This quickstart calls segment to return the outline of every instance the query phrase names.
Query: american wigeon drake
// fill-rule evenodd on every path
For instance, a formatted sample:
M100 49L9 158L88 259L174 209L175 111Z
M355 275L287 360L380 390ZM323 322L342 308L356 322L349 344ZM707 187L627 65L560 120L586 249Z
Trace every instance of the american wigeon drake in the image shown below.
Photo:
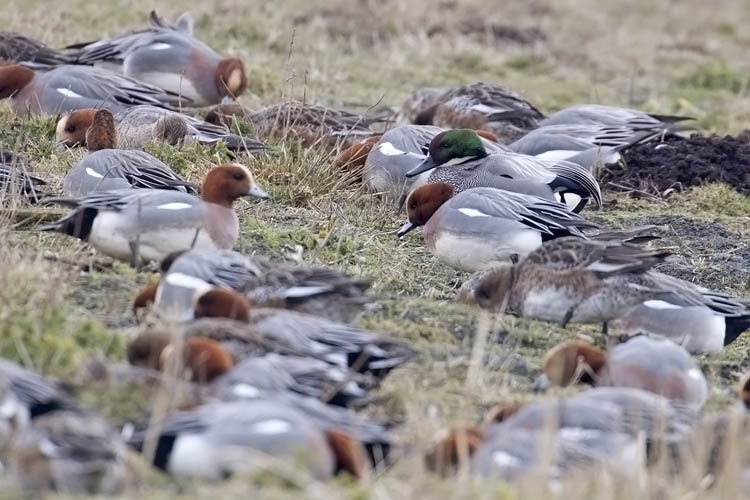
M566 341L554 347L547 352L543 360L544 375L538 380L537 388L544 388L549 385L565 386L580 382L601 386L635 387L659 394L670 399L679 400L699 408L705 403L708 391L708 387L704 374L684 348L666 339L640 335L612 347L606 352L592 345L582 341Z
M371 284L368 280L349 276L333 268L318 266L310 267L280 263L257 257L253 259L231 250L209 251L193 249L178 255L170 255L162 263L163 278L158 289L155 302L156 306L179 317L192 312L195 291L211 285L235 290L244 294L253 306L284 308L312 314L321 314L334 321L352 322L363 312L364 308L371 300L366 293Z
M239 232L239 222L232 203L243 195L264 198L270 197L254 180L252 175L246 167L236 164L226 164L212 168L206 175L201 188L201 198L182 192L152 189L133 189L97 192L81 198L55 198L54 201L73 208L71 212L55 223L40 226L40 230L57 232L82 239L101 252L114 258L134 262L142 260L160 261L171 252L193 248L216 249L227 249L234 246Z
M460 270L475 271L495 262L516 261L523 258L547 241L569 235L584 237L583 229L598 227L569 210L565 205L538 197L492 188L474 188L455 194L452 186L444 183L432 183L420 187L411 192L406 201L407 221L397 233L400 238L418 226L424 226L423 236L426 246L438 259Z
M130 107L114 115L117 141L115 146L120 149L141 149L149 142L154 140L177 146L187 145L195 141L205 145L211 145L222 141L229 150L255 153L266 150L265 145L256 140L234 134L224 127L213 125L197 118L149 105ZM56 139L58 147L86 146L86 133L93 124L96 109L83 109L74 111L59 120L56 131Z
M86 131L85 138L89 153L67 172L63 182L63 196L80 197L96 192L132 188L143 188L169 190L174 190L186 193L197 194L197 188L176 174L165 164L151 155L143 151L115 149L116 133L113 115L108 110L99 110L94 113L91 126Z
M540 196L567 204L573 210L578 212L590 201L599 208L602 202L599 185L587 168L572 162L545 160L512 152L494 151L490 154L474 130L466 129L456 129L442 132L433 138L430 144L427 157L417 166L405 174L409 178L432 170L426 182L445 182L451 184L457 192L476 187L491 187Z
M248 300L242 295L229 289L211 288L205 291L196 293L194 314L196 318L205 318L185 325L183 331L186 336L200 335L222 341L235 341L237 350L266 353L272 350L321 359L337 366L353 368L356 372L369 373L381 378L392 370L410 360L416 353L405 341L387 335L366 330L354 326L333 321L323 317L281 309L261 308L250 308Z
M375 134L374 130L370 128L373 123L382 121L382 117L367 117L341 110L294 100L290 100L254 111L248 110L238 104L226 104L217 106L206 115L205 119L210 123L230 126L234 118L247 120L254 128L256 134L261 140L276 139L297 139L304 147L318 146L331 149L335 148L346 149L351 145Z
M611 240L601 241L570 237L547 241L518 264L502 263L482 272L459 293L459 298L476 302L480 307L505 309L520 316L555 322L564 326L570 322L591 323L603 323L606 329L608 322L624 314L643 301L657 298L670 291L669 285L662 282L658 274L650 271L653 266L665 261L670 254L662 250L649 250L637 245Z
M610 323L614 333L631 335L641 333L645 333L662 336L681 345L689 352L694 354L718 352L738 338L741 334L750 328L750 311L742 301L683 280L661 274L658 278L672 288L672 293L662 295L657 299L647 300L629 312Z
M401 125L385 132L375 140L355 145L350 148L357 148L359 162L350 162L349 168L354 168L361 164L362 168L362 180L365 187L371 192L388 194L395 198L399 197L408 189L416 187L426 182L428 175L424 174L415 179L406 177L406 173L413 169L423 162L432 139L445 129L427 125ZM499 151L503 148L489 139L480 135L481 140L485 148L490 151ZM354 152L347 149L342 155L348 152L348 156L353 156Z
M225 479L237 473L255 471L273 467L274 461L289 461L291 465L301 466L318 479L328 479L336 472L336 458L325 433L311 421L309 417L293 406L280 401L262 400L245 400L241 401L211 403L188 410L174 412L158 423L157 445L152 460L154 466L172 475L209 480ZM141 452L149 432L145 430L133 434L128 440L129 444Z
M43 43L15 32L0 31L0 61L6 61L14 63L22 63L33 68L40 69L50 68L56 66L69 63L69 59L61 52L51 48Z
M557 125L596 125L610 127L618 127L625 126L637 131L650 131L663 136L669 136L677 134L687 128L681 122L693 120L693 118L683 116L652 114L633 109L602 105L590 104L582 104L565 108L551 115L539 123L540 126Z
M104 108L114 112L119 112L130 106L144 104L148 104L171 109L178 101L177 95L133 79L93 67L64 65L56 67L46 72L36 72L30 68L18 65L0 66L0 99L11 98L12 107L17 114L46 115L54 115L87 108Z
M477 83L450 89L438 97L435 103L421 111L417 116L420 123L433 125L445 128L465 128L490 130L504 143L509 143L538 126L538 122L545 117L536 107L513 91L503 86L481 83Z
M190 34L172 26L155 25L153 22L150 28L92 42L70 46L76 50L68 55L78 64L94 64L121 71L123 75L152 85L181 96L183 105L199 107L217 104L225 98L236 98L244 92L247 86L247 76L244 62L236 57L223 58L211 48Z
M135 478L126 461L127 448L119 433L100 417L75 411L55 411L36 418L17 438L11 450L10 469L24 491L38 493L47 490L70 494L118 494Z
M0 149L0 197L5 198L12 198L18 196L30 203L36 203L45 195L41 186L45 186L47 182L40 178L30 174L28 163L25 158L10 151L5 149Z

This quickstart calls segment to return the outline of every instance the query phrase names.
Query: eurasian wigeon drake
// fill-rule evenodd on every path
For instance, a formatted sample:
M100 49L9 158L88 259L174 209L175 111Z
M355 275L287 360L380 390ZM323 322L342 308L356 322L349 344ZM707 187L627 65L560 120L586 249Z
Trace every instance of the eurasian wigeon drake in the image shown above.
M253 152L265 151L265 145L256 140L234 134L224 127L214 125L193 117L150 105L142 105L131 107L114 115L117 141L115 146L120 149L141 149L149 142L154 140L177 146L186 145L195 141L205 145L211 145L222 141L229 150ZM79 145L86 146L86 133L93 124L96 110L92 109L75 110L60 119L57 126L56 137L58 147L71 147Z
M236 473L273 468L274 461L287 460L304 466L307 471L318 479L329 479L336 471L336 458L325 433L297 408L281 401L261 400L244 400L229 402L220 402L208 404L170 414L155 426L158 430L156 447L152 460L154 466L172 475L209 480L225 479ZM129 444L142 452L150 431L144 430L133 434L128 440Z
M247 110L238 104L227 104L217 106L206 115L206 122L229 126L236 117L246 120L253 126L258 137L263 140L274 139L296 139L305 147L319 146L330 149L337 148L344 149L376 133L369 127L374 123L382 121L381 117L370 118L345 111L294 100L290 100L278 104L269 106L256 111Z
M216 379L212 385L212 392L220 397L228 397L246 394L250 391L289 391L318 399L328 404L339 406L362 406L368 402L368 391L377 386L377 380L364 374L356 373L315 358L274 353L273 352L258 357L252 356L243 360L222 376Z
M582 467L587 469L603 467L611 472L617 472L620 467L629 476L645 466L645 457L651 459L661 451L660 447L675 448L690 432L697 419L697 411L692 407L640 389L624 387L606 387L592 389L570 398L538 401L524 406L502 422L484 427L482 443L472 455L472 469L475 474L484 477L518 478L543 459L545 452L552 453L549 473L555 478Z
M148 331L140 335L128 344L127 351L128 362L132 365L175 374L182 378L195 382L208 383L230 371L234 365L234 359L217 341L206 337L196 336L185 338L173 338L168 332L160 331ZM181 352L180 357L175 354Z
M226 164L214 167L206 175L201 188L201 198L182 192L152 189L136 189L96 192L81 198L57 198L52 201L73 207L72 211L57 222L38 228L43 231L54 231L84 240L101 252L114 258L136 263L142 260L160 261L171 252L193 248L214 249L228 249L234 246L239 232L239 223L237 215L233 209L233 202L244 195L265 198L270 196L255 182L248 168L238 164Z
M30 203L36 203L46 194L42 192L41 186L45 186L47 182L40 178L30 174L27 161L23 157L5 149L0 149L0 197L7 199L18 196Z
M327 403L343 406L360 405L366 402L367 392L377 385L377 380L364 374L359 374L315 358L270 352L259 356L251 356L235 362L231 354L216 340L199 336L179 337L175 338L166 331L147 330L131 341L127 349L128 360L131 365L165 372L196 383L211 383L211 392L224 399L239 395L247 395L249 391L290 391L320 399ZM178 358L173 355L179 349L183 355Z
M424 226L424 240L427 247L438 259L455 268L466 271L475 271L495 262L518 261L541 246L543 242L570 235L585 237L582 229L598 227L569 210L565 205L538 197L492 188L476 188L467 190L454 195L454 187L445 183L431 183L413 190L406 200L407 221L397 233L400 238L418 226Z
M650 250L643 247L614 240L601 241L570 237L547 241L518 264L501 263L479 273L479 277L468 281L468 285L459 292L459 299L475 303L484 308L506 310L520 316L555 322L564 327L570 322L583 323L603 323L606 331L608 322L624 314L643 301L657 298L670 291L669 285L659 280L659 274L649 270L665 260L671 253L661 250Z
M0 31L0 61L6 61L14 63L23 63L26 65L40 70L68 63L70 59L59 51L51 48L43 43L25 36L21 34L13 32Z
M249 387L235 386L234 392L215 395L225 397L230 401L243 400L278 401L290 405L302 411L317 427L325 432L335 431L349 436L366 448L370 463L374 467L389 461L389 455L393 444L392 439L385 425L351 409L325 403L319 399L302 395L288 391L259 391Z
M70 410L51 412L34 419L15 441L11 450L10 469L24 491L38 493L47 490L70 494L118 494L135 478L127 463L127 448L119 433L104 420L95 415Z
M665 137L679 134L680 131L688 129L681 122L693 120L691 117L668 115L652 114L633 109L593 104L582 104L565 108L553 114L541 121L539 125L543 127L551 125L595 125L609 127L627 127L636 131L649 131Z
M718 352L734 341L744 332L750 328L750 311L742 301L683 280L660 274L660 280L664 282L668 281L674 292L644 302L625 315L610 323L614 333L630 335L645 333L662 336L679 344L692 354L709 353Z
M144 151L115 149L116 137L115 125L113 115L107 110L94 110L91 126L86 130L85 138L89 153L67 172L63 182L63 196L82 197L94 192L133 188L140 188L174 190L186 193L197 194L197 187L183 179L162 162Z
M541 159L536 157L503 151L493 151L490 155L474 129L456 129L442 132L433 138L428 149L428 156L417 166L405 174L409 178L432 170L427 179L428 183L443 182L451 184L456 192L478 187L491 187L538 196L564 203L572 210L578 212L590 201L599 208L603 204L598 183L588 169L576 163Z
M101 65L121 71L125 76L156 86L184 98L183 105L201 107L217 104L225 98L238 98L247 88L247 76L244 62L236 57L223 58L211 48L187 32L171 26L157 25L152 22L150 28L131 32L85 44L77 44L70 47L77 49L69 55L77 64Z
M422 104L418 113L411 113L414 117L414 123L429 124L445 128L465 128L489 130L505 143L511 142L530 130L536 128L544 116L536 107L513 91L502 86L482 83L478 83L449 89L437 97L435 90L422 93Z
M46 72L36 72L28 67L17 65L0 66L0 99L10 98L14 111L20 115L54 115L87 108L104 108L114 112L119 112L130 106L144 104L170 108L178 102L178 96L161 89L130 78L93 67L64 65L56 67Z
M563 342L547 352L543 360L544 375L537 380L537 388L542 389L549 385L565 386L580 382L600 386L635 387L659 394L667 398L681 401L699 408L704 404L708 393L708 386L704 374L684 348L666 339L640 335L612 347L606 352L588 343L576 340Z
M359 477L366 475L366 456L361 444L340 430L325 430L301 409L281 399L245 400L213 403L171 414L158 424L158 437L153 463L156 467L173 475L212 480L224 479L236 473L273 468L274 462L284 460L303 467L317 479L327 479L343 469ZM142 450L148 431L135 432L128 442L137 449Z
M366 293L371 284L368 280L349 276L333 268L318 266L303 266L280 263L257 257L252 258L230 250L210 251L193 249L180 254L169 255L162 263L163 278L159 286L155 302L157 307L178 317L191 313L195 292L210 285L232 289L244 294L253 306L284 308L312 314L321 314L331 320L352 323L372 300Z
M246 345L245 349L251 352L268 352L273 347L276 351L317 358L340 367L349 367L358 372L369 373L382 379L387 373L411 359L416 352L402 340L318 316L280 309L263 308L251 309L246 298L240 294L231 290L219 288L210 288L204 291L197 291L195 299L195 318L205 318L185 325L183 331L186 336L200 335L222 341L232 341ZM238 350L242 350L243 346L237 346Z

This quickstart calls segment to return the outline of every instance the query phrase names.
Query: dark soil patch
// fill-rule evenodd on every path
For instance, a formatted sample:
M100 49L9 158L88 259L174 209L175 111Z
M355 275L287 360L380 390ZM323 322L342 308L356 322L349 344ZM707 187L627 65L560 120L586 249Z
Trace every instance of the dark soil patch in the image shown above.
M670 139L663 143L654 143L637 146L625 152L626 167L615 166L605 170L600 177L601 186L620 191L625 190L633 190L635 194L645 194L657 196L666 196L674 190L681 191L689 187L716 182L726 183L741 193L750 194L750 144L747 131L736 137L728 136L706 136L695 134L687 139Z
M653 244L659 247L674 248L674 254L681 257L660 267L661 272L720 291L730 288L746 288L750 279L750 249L741 234L732 231L717 222L711 222L680 216L665 215L659 216L637 217L630 221L633 226L651 224L662 227L655 233L662 238Z

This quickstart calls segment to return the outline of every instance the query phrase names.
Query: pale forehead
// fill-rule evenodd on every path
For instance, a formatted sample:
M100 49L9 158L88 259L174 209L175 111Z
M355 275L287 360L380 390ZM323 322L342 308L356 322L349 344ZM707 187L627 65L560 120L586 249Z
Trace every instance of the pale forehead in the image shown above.
M61 135L64 131L68 121L70 115L65 115L58 121L56 129L56 133Z
M232 163L231 166L239 168L243 170L249 179L253 180L253 176L249 169L245 166L238 163Z

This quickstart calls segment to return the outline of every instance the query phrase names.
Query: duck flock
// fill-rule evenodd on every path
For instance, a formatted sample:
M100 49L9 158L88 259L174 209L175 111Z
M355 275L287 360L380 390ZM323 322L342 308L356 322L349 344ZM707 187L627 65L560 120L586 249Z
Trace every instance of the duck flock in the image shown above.
M603 228L587 219L586 212L603 204L596 174L631 146L685 138L691 119L594 104L576 105L548 115L507 88L483 83L415 90L397 112L368 117L293 100L252 112L235 101L247 88L246 65L236 57L223 57L195 37L189 13L170 24L152 11L146 28L56 50L16 33L0 33L0 98L8 99L19 118L59 116L55 137L60 151L84 147L88 153L65 174L61 192L50 192L43 173L11 150L2 150L2 182L6 193L35 204L67 207L61 219L37 228L81 240L101 254L137 266L157 264L161 278L133 298L133 312L142 327L127 345L127 366L104 362L88 367L93 376L140 383L152 397L151 412L139 421L111 422L76 400L63 384L33 372L10 360L0 359L0 445L8 472L24 490L117 494L136 484L129 456L140 451L154 467L176 477L216 481L288 461L319 481L344 472L363 480L417 453L432 472L446 476L467 469L474 477L516 481L538 470L550 484L572 476L637 479L657 458L680 470L691 458L700 477L720 478L730 461L727 433L733 418L745 429L741 411L702 412L710 388L693 355L719 352L750 327L747 302L655 270L673 256L660 247L652 227ZM234 250L241 228L233 203L241 197L271 198L242 162L261 168L269 151L263 142L281 137L326 152L337 169L360 180L364 191L403 212L404 225L393 230L400 239L420 226L425 247L440 261L467 274L456 300L490 311L560 324L600 324L609 350L576 339L562 343L546 353L537 389L583 383L592 387L572 394L541 397L525 405L499 405L477 425L445 429L427 453L401 446L391 436L398 422L379 421L365 414L384 378L420 353L398 336L356 327L357 319L376 298L366 276L351 276L331 267L300 265L245 255ZM175 146L223 144L237 162L215 165L197 186L142 149L154 140ZM739 402L750 403L750 381L741 382Z

